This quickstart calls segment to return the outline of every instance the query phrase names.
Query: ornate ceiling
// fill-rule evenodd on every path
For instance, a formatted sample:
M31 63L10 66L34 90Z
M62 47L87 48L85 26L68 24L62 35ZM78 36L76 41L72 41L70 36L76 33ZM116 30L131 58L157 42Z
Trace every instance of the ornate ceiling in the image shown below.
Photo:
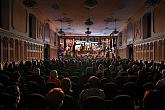
M92 37L93 36L106 36L110 35L110 33L114 31L115 26L114 21L114 19L117 19L116 25L116 29L120 31L121 30L122 30L125 25L130 17L132 17L134 13L136 13L144 4L144 0L97 0L98 3L97 6L89 10L84 6L84 0L35 0L38 4L36 8L43 14L48 17L49 20L54 23L54 24L57 28L57 32L61 27L61 23L59 21L60 18L64 18L64 22L62 24L63 31L65 31L65 33L77 35L78 34L83 34L85 35L86 28L88 27L85 23L86 21L89 17L90 15L90 19L93 23L93 25L90 25L90 29Z

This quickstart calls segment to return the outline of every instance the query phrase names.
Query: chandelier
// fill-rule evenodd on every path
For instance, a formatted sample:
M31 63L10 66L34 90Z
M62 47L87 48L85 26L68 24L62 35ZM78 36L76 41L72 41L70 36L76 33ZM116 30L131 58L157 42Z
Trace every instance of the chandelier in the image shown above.
M37 2L33 0L24 0L23 3L25 7L32 8L36 6L37 4Z
M146 0L145 3L146 6L154 6L160 3L162 1L160 0Z
M86 26L87 24L87 29L86 27L87 31L84 33L87 34L88 37L89 35L90 34L93 32L89 31L91 29L89 27L94 24L90 17L90 9L88 8L87 7L88 11L88 19L86 19L85 24Z
M62 28L62 24L63 20L61 19L59 19L60 24L61 22L61 27L59 31L58 30L58 34L60 34L62 36L66 35L65 34L65 33Z
M88 35L87 36L89 36L89 34L93 33L92 32L88 30L91 28L88 27L86 32L84 33Z
M97 0L85 0L84 3L85 7L90 8L95 8L96 7L98 3Z
M114 19L115 27L114 31L111 33L115 34L118 34L119 32L118 30L117 32L116 23L117 19Z

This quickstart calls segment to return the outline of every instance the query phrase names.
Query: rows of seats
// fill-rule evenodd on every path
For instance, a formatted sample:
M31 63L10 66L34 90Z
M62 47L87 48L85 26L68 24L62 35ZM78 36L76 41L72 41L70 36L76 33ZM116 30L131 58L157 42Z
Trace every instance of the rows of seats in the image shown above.
M113 59L101 57L84 57L80 56L75 58L66 58L62 61L53 59L49 61L33 61L20 62L19 64L15 64L15 62L10 63L6 63L0 71L0 109L3 110L165 110L165 65L163 61L160 63L156 63L153 61L137 61L126 59L120 59L120 57L114 58Z

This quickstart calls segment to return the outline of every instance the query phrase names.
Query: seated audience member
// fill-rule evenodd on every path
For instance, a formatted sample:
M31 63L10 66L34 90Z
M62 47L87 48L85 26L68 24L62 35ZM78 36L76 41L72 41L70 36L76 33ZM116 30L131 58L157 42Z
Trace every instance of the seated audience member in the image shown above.
M156 84L156 88L158 89L165 90L165 69L163 70L162 71L162 76L163 78L159 80Z
M28 81L32 81L36 82L40 85L41 89L41 93L44 93L45 91L45 84L46 86L45 79L41 76L40 75L40 69L38 68L34 68L32 72L32 76L30 76L28 77Z
M104 67L101 63L98 67L97 71L96 72L97 75L102 76L104 75Z
M42 95L35 93L30 94L28 95L26 103L27 105L28 110L46 110L47 106L46 97Z
M87 98L82 102L82 107L79 109L84 110L105 110L105 108L104 99L101 98L97 96L91 96Z
M51 82L56 84L58 88L59 86L60 88L61 83L60 85L60 80L58 78L58 72L56 70L52 70L50 73L49 78L47 81L47 82Z
M108 83L106 83L103 85L103 89L105 94L105 99L112 100L117 94L118 88L119 88L117 84L112 82Z
M163 92L156 90L152 90L150 91L146 91L144 95L143 100L144 110L165 110L165 97Z
M10 86L9 86L5 88L1 95L0 101L1 103L1 109L4 110L18 110L19 107L18 107L20 100L20 90L18 86L14 85Z
M0 84L1 82L4 86L8 86L10 82L10 77L9 79L8 74L7 76L5 72L4 74L0 74Z
M19 84L21 76L22 75L18 72L20 71L15 71L17 72L13 72L13 75L12 73L10 80L11 78L11 82L15 84Z
M110 72L111 75L115 77L116 75L116 74L115 70L114 65L109 65L109 68L108 68Z
M69 95L73 97L75 97L74 94L75 96L73 89L72 91L72 87L71 80L68 78L63 78L61 81L61 87L65 94Z
M32 81L28 81L26 85L26 90L27 94L36 93L41 93L41 86L36 82Z
M56 88L58 88L56 84L52 82L47 82L46 85L46 93L48 93L51 89Z
M114 97L113 101L113 105L111 106L113 106L113 110L135 110L134 106L134 102L132 98L130 96L126 95L119 95L115 97Z
M64 93L61 88L55 88L51 89L48 93L47 96L48 110L59 110L59 109L62 105L63 103Z
M69 95L65 95L63 100L63 104L60 108L60 110L69 110L67 109L72 110L78 110L78 103L73 97Z
M89 97L90 96L97 96L102 98L103 100L105 97L105 95L103 90L101 89L99 89L100 83L99 77L98 79L96 76L91 76L91 78L90 76L88 80L89 86L89 88L82 90L82 92L80 94L80 101L82 101Z

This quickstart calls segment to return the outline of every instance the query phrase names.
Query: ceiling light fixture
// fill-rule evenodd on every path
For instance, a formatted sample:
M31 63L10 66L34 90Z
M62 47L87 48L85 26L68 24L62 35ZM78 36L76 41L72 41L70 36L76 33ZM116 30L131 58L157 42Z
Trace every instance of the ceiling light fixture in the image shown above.
M94 24L92 20L91 22L90 15L90 9L88 8L87 7L88 11L88 18L85 22L85 25L89 26L87 27L87 31L85 32L87 35L88 37L89 35L90 34L93 32L89 31L90 28L88 27Z
M160 3L162 1L160 0L146 0L145 3L146 6L154 6Z
M84 33L88 35L87 36L89 36L89 34L93 33L92 32L88 30L91 28L88 27L86 32Z
M33 0L24 0L23 2L24 6L30 8L34 8L37 4L37 2Z
M95 8L96 7L98 3L97 0L85 0L84 3L85 7L88 8Z
M111 33L116 34L120 33L118 32L120 31L117 31L116 27L116 23L117 19L114 19L115 27L114 31Z
M65 33L62 29L62 24L63 20L61 19L59 19L60 23L61 23L61 27L59 31L58 30L58 34L60 34L62 36L66 35L65 34Z

